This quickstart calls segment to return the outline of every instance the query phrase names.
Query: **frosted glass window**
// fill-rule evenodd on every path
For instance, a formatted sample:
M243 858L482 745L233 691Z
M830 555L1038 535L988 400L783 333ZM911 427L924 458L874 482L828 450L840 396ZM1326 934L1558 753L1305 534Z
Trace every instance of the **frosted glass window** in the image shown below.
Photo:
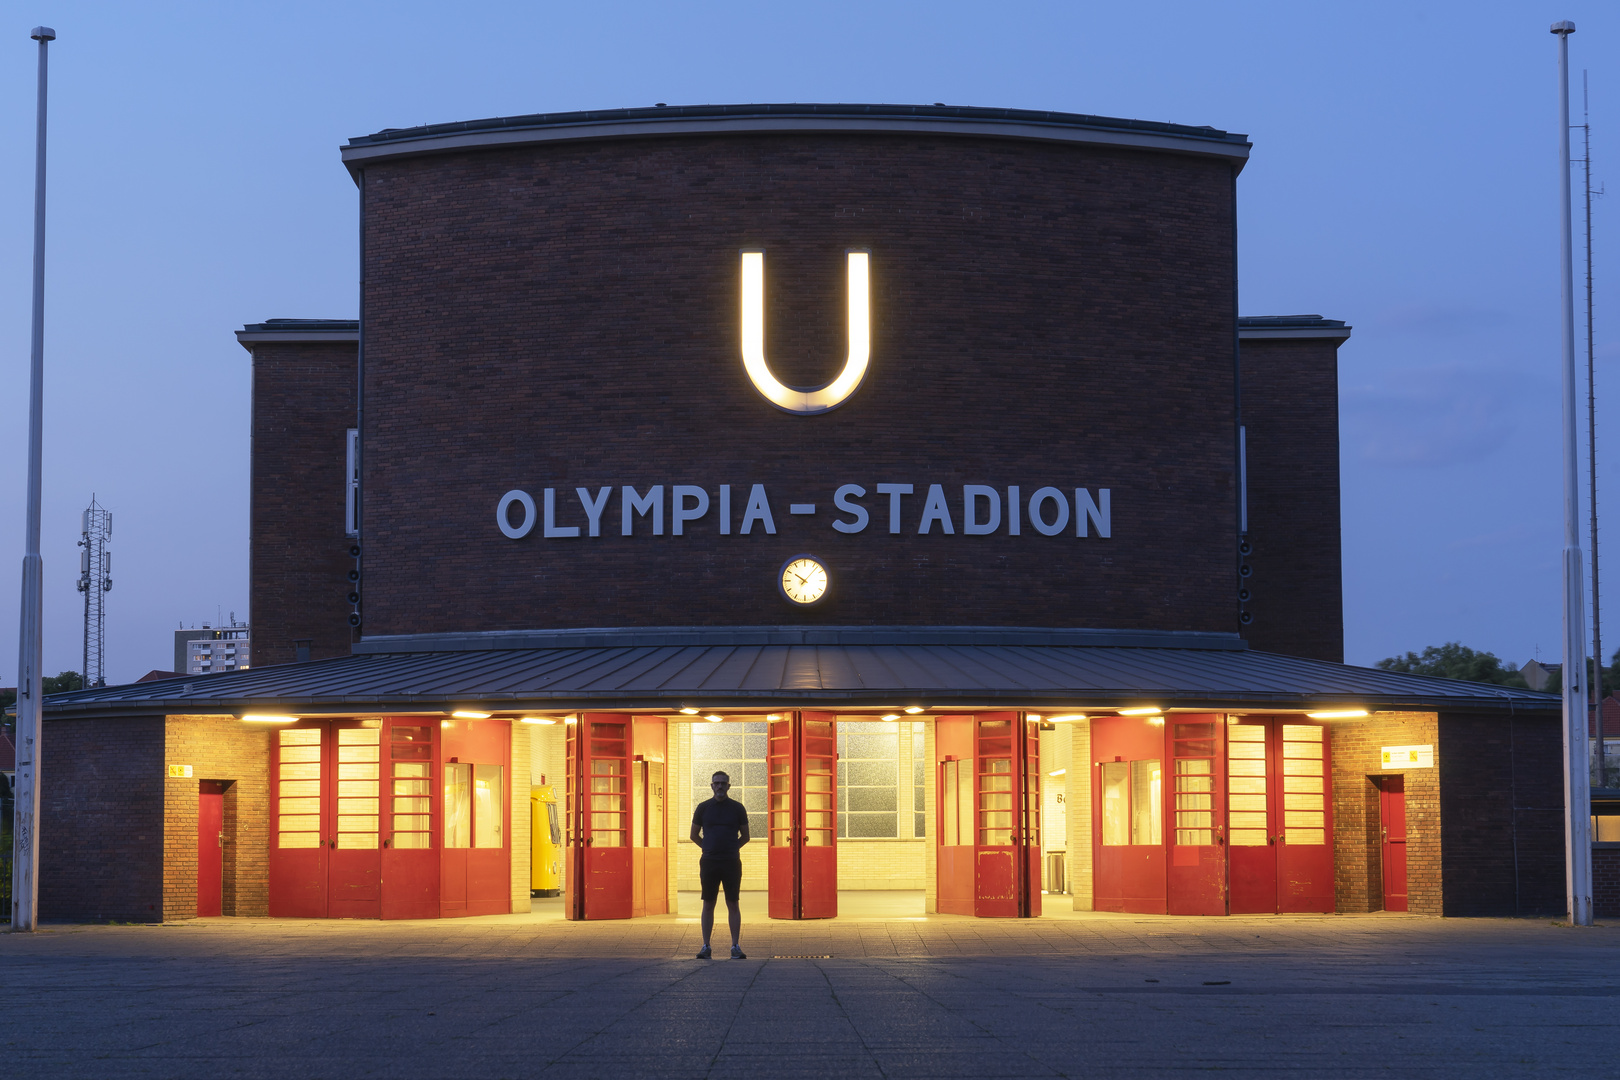
M712 797L710 782L714 771L725 771L729 776L731 785L728 796L741 802L748 813L750 836L762 840L767 837L768 791L766 769L767 721L739 723L693 723L691 736L692 758L691 786L693 806Z
M473 816L474 836L474 846L480 848L499 848L503 846L504 817L502 796L503 790L503 767L499 765L474 764L474 812Z
M1162 774L1159 760L1150 759L1130 762L1131 772L1131 844L1136 845L1162 845Z
M472 768L471 764L451 763L444 766L444 790L442 812L444 823L444 848L466 848L471 846L472 792Z
M1124 846L1129 842L1128 799L1129 764L1124 762L1110 762L1102 764L1102 843L1106 846Z
M843 838L899 838L899 797L900 737L897 724L871 721L840 721L837 726L838 754L838 837Z

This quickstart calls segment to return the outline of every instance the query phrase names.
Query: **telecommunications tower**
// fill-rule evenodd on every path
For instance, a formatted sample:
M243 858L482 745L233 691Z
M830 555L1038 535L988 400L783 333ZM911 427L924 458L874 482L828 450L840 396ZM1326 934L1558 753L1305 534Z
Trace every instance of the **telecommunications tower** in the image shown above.
M91 505L82 512L81 574L76 587L85 594L83 680L85 688L105 686L104 663L104 639L105 593L113 587L110 575L110 551L106 548L111 536L112 520L110 512L99 506L93 495Z

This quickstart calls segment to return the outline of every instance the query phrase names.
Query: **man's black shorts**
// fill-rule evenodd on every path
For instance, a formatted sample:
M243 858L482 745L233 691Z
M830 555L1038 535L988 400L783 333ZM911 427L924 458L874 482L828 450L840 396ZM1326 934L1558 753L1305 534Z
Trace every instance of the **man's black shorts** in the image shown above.
M723 884L728 906L737 903L742 871L741 859L712 860L705 858L700 860L700 875L701 897L704 902L716 901L719 890Z

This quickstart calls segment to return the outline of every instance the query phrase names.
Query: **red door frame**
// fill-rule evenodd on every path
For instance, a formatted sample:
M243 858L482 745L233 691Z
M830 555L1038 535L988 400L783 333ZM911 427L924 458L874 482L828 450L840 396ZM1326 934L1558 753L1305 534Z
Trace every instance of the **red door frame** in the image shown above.
M1296 715L1275 717L1274 758L1278 780L1278 895L1277 910L1281 913L1331 913L1335 911L1334 838L1332 803L1332 765L1330 732L1326 725ZM1310 801L1315 792L1300 792L1301 788L1320 786L1320 799L1315 801L1322 814L1323 844L1310 844L1288 841L1291 832L1298 838L1298 831L1289 829L1289 815L1314 812L1292 806L1299 797ZM1320 784L1303 783L1307 775L1289 765L1290 759L1304 763L1314 760L1308 752L1318 739L1297 738L1291 742L1287 738L1290 728L1314 729L1320 734Z
M1022 713L980 713L973 718L975 761L974 914L979 917L1030 917L1040 913L1038 722L1027 721Z
M224 797L226 782L202 780L199 785L197 827L197 917L221 916L223 891Z
M974 915L975 903L974 860L974 826L976 803L972 793L977 778L973 715L937 716L934 721L935 774L936 911L946 914ZM965 814L959 804L961 794L959 786L950 782L964 767L969 775ZM945 842L954 836L960 842L953 845ZM964 817L968 836L961 835Z
M1407 850L1408 838L1404 784L1405 775L1386 775L1375 778L1380 792L1381 872L1384 911L1408 911Z
M377 830L371 837L372 847L344 847L339 839L349 831L339 832L339 819L344 799L355 798L377 800L381 798L381 721L344 719L327 722L326 743L329 751L326 760L335 764L326 774L328 793L324 807L328 851L327 916L339 918L381 918L381 819L377 814ZM361 743L344 744L339 733L345 730L375 732L377 751L372 756L370 737ZM346 750L359 750L358 756L371 756L371 761L343 762ZM369 773L370 778L355 778L344 775L351 770ZM350 793L349 784L361 785L357 792L369 791L370 795Z
M1233 718L1228 727L1227 758L1222 772L1231 781L1232 760L1259 761L1263 764L1265 796L1265 845L1233 843L1228 848L1230 891L1229 910L1231 914L1268 914L1277 912L1281 879L1278 850L1281 828L1281 781L1274 716L1244 716ZM1233 727L1259 728L1262 736L1260 740L1231 738ZM1261 749L1259 757L1232 758L1240 748L1247 748L1257 743ZM1240 840L1243 832L1232 826L1229 819L1229 837ZM1251 810L1231 810L1230 814L1258 812ZM1229 805L1236 800L1229 792Z

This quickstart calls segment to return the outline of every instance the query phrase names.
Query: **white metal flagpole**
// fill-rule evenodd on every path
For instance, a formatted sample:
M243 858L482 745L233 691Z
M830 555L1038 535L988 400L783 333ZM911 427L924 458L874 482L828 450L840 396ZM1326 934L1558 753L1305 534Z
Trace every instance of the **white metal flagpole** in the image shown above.
M1561 244L1561 316L1563 377L1564 549L1563 651L1564 789L1566 813L1566 881L1568 912L1572 925L1592 925L1590 814L1590 780L1583 568L1579 523L1578 433L1575 346L1568 70L1568 36L1576 30L1573 22L1559 21L1549 28L1559 39L1559 113Z
M19 643L15 806L11 929L32 931L37 927L39 786L38 782L42 681L42 559L40 551L41 517L46 144L48 44L57 35L49 27L35 27L29 36L38 42L38 68L35 199L27 500Z

